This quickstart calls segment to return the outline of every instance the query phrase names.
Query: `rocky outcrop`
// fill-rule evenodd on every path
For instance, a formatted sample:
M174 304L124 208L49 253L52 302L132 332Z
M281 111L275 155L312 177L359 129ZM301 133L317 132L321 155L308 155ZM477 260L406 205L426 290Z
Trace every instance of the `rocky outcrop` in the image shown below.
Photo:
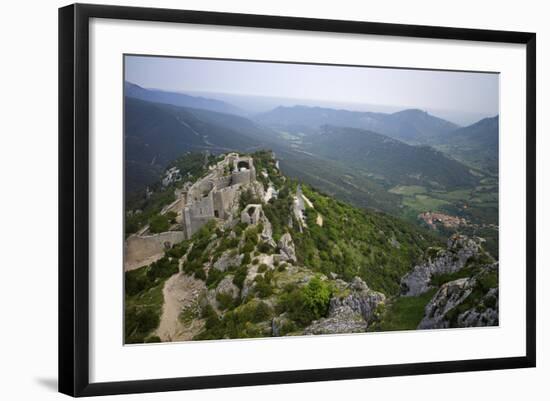
M239 288L234 284L233 283L233 278L234 276L230 274L230 275L225 276L220 282L216 288L216 295L220 294L229 295L233 298L236 298L239 294Z
M340 295L333 297L330 301L329 306L328 317L318 320L314 322L304 330L304 334L329 334L350 333L365 332L368 326L376 317L376 311L379 305L384 303L386 298L383 294L369 289L366 283L358 277L355 277L351 283L344 289Z
M373 319L377 308L379 304L384 303L386 299L384 294L369 289L366 283L360 277L355 277L348 287L348 291L344 291L344 293L349 292L349 294L345 296L332 298L329 305L329 316L334 316L344 307L348 307L354 312L360 314L365 321L370 323Z
M294 327L294 322L285 315L287 314L283 314L273 318L271 322L271 335L275 337L286 335L289 327L292 328Z
M291 235L288 233L284 233L286 234L282 235L278 243L278 248L279 246L281 256L281 260L293 262L297 261L294 244Z
M239 266L242 260L244 255L235 254L230 250L223 253L217 261L213 264L213 268L221 271L225 271L231 267Z
M304 330L303 335L321 334L336 334L353 333L366 332L368 324L363 318L360 313L354 312L349 306L342 306L333 310L334 315L327 318L321 319L314 322Z
M462 278L443 284L425 308L425 316L419 324L418 329L431 329L446 328L450 327L450 323L446 316L448 312L460 304L471 294L473 287L472 279Z
M477 327L498 325L498 287L486 288L486 284L488 275L495 274L499 264L487 266L479 273L472 277L459 279L443 284L425 307L425 315L417 329L436 329L454 327Z
M261 233L260 232L260 237L263 241L268 243L271 247L276 248L277 246L272 236L273 234L271 222L267 218L264 213L261 218L261 222L263 226L263 229Z
M464 267L470 257L477 255L481 252L480 243L476 240L467 237L462 235L454 235L448 240L447 249L443 249L431 248L428 252L428 261L414 267L413 271L406 275L401 280L401 294L407 296L417 296L427 291L431 288L430 283L432 276L439 274L444 274L457 272Z
M457 327L473 327L496 326L499 324L498 288L494 288L489 291L482 300L482 303L476 306L459 315L457 319Z

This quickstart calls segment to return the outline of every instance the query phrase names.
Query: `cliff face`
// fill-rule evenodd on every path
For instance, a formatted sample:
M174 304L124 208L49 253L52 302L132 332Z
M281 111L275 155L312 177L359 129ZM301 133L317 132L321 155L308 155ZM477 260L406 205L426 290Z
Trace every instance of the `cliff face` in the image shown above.
M499 324L498 264L483 266L478 273L472 277L459 279L443 284L425 308L425 315L417 328L421 329L433 329L455 327L470 327L495 326Z
M416 296L426 292L431 288L431 278L436 275L451 274L456 272L464 268L469 259L479 254L481 250L480 245L480 241L459 235L455 235L448 240L447 249L437 248L428 249L428 257L425 262L414 267L413 271L401 278L401 289L402 295L409 296Z

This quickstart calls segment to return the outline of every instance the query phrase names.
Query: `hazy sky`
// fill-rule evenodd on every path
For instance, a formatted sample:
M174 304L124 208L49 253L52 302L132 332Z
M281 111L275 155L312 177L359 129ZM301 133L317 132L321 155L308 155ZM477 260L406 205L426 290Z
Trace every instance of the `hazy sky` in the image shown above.
M183 92L209 92L316 100L340 103L356 103L417 108L428 110L438 109L492 116L498 114L499 102L499 74L356 67L321 66L312 65L172 58L126 56L125 79L144 87Z

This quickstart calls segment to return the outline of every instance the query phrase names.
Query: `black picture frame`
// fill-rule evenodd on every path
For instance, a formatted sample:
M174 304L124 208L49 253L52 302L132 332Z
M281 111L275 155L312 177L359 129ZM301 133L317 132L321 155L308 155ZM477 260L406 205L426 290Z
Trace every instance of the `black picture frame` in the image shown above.
M536 363L536 262L535 258L536 230L536 184L535 180L536 110L536 33L439 27L258 15L98 5L74 4L59 9L59 343L59 391L72 396L87 396L227 387L366 378L535 367ZM89 70L89 22L91 18L98 18L278 29L476 41L526 44L526 145L527 156L526 283L526 355L519 357L386 365L222 375L95 383L89 382L89 221L89 131Z

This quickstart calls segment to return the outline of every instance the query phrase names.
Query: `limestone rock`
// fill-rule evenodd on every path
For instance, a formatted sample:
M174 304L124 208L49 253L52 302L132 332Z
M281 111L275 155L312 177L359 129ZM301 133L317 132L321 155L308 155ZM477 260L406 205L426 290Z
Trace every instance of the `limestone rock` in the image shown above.
M214 268L221 271L225 271L229 268L235 266L239 266L244 256L244 255L235 254L231 255L231 249L223 253L220 257L213 265Z
M331 298L329 305L328 317L320 319L314 322L304 330L304 334L328 334L351 333L365 332L370 322L373 321L376 315L376 310L379 305L385 302L385 295L369 289L366 283L360 277L355 277L352 282L344 288L344 296L338 296Z
M443 284L425 308L425 315L417 329L432 329L454 327L471 327L494 326L499 324L499 310L498 287L487 289L482 285L485 276L498 268L498 263L487 266L479 273L472 277L459 279ZM466 311L463 306L460 309L456 309L464 304L469 307Z
M264 241L268 243L271 247L275 248L278 246L277 245L273 239L272 234L273 236L272 226L269 220L265 215L264 213L261 218L261 222L263 226L263 230L260 234L260 238Z
M435 254L429 257L427 261L414 267L412 271L406 275L401 280L401 289L402 295L409 296L417 296L429 290L432 276L438 274L453 273L463 268L469 258L480 253L480 246L478 242L473 239L460 235L454 235L449 240L447 244L447 249L444 250L434 251Z
M273 318L271 322L271 335L275 337L282 336L280 335L286 334L282 332L284 330L286 325L288 325L293 324L291 320L285 315L287 314L283 314L281 315Z
M234 284L233 283L233 275L229 275L225 276L220 282L216 288L216 295L220 294L224 294L231 295L232 298L236 298L239 294L239 288Z
M343 308L346 307L355 313L358 313L368 324L374 319L376 310L379 305L385 302L386 298L384 294L369 289L366 283L360 277L355 277L349 286L349 294L343 297L334 297L330 300L329 309L329 317L334 316Z
M303 335L333 334L338 334L353 333L366 332L367 327L367 323L360 314L354 311L348 306L342 306L337 309L333 310L334 315L327 318L320 319L314 322L304 330Z
M297 261L294 244L291 236L289 233L285 233L280 239L278 243L278 246L280 249L281 258L288 261L295 262Z
M425 316L419 324L418 329L431 329L448 328L451 324L446 318L446 314L452 309L456 307L464 301L471 293L473 289L473 284L471 279L467 278L462 278L443 284L425 308Z
M484 296L481 309L479 305L466 311L458 316L457 321L457 327L473 327L496 326L499 324L498 288L493 288ZM491 305L488 308L487 305Z

